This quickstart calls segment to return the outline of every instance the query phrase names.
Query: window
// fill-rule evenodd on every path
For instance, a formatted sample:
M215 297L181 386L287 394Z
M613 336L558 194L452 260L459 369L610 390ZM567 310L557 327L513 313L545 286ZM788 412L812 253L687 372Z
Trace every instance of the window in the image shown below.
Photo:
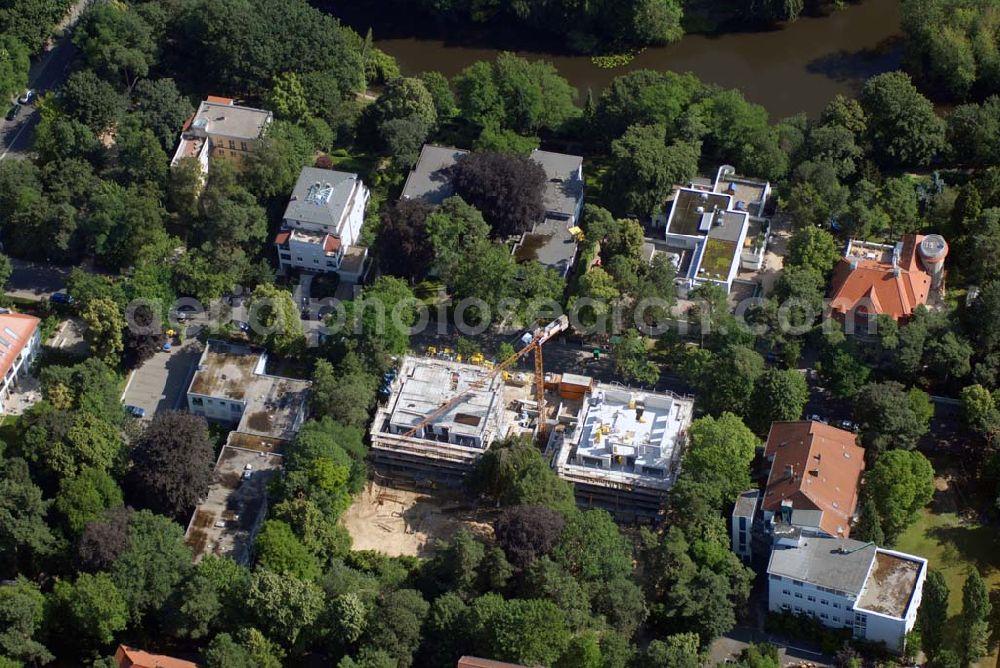
M747 518L741 516L739 519L739 526L740 530L745 530L746 528L747 522Z
M229 140L229 147L231 150L235 150L235 141L233 140Z
M300 262L304 260L303 259L301 256L297 256L296 259L296 260Z
M820 617L823 619L828 619L828 615L825 613L820 613Z
M786 589L782 591L783 594L787 596L787 595L791 595L791 592L788 590Z
M281 259L286 260L290 260L291 258L290 254L286 253L281 253L280 256Z
M836 622L840 622L840 618L837 616L833 616L832 621Z
M786 611L790 609L789 605L787 604L782 604L781 608Z
M820 602L823 605L829 605L829 603L827 600L823 599L821 599Z
M839 603L834 602L833 605L833 607L838 609L841 607Z
M793 585L800 587L804 586L803 585L803 582L797 580L793 580Z
M241 150L245 152L248 150L246 142L241 142Z
M793 610L797 613L801 613L802 611L802 610L799 606L795 606Z
M234 158L235 158L237 154L236 154L235 150L231 150L230 152L230 156Z
M336 265L335 261L328 260L325 264L329 267L335 267Z
M200 397L192 397L192 405L197 406L202 406L204 402L203 403L203 399Z
M234 403L230 406L232 412L237 413L241 411L241 407L238 404Z
M794 596L798 599L802 599L803 597L801 593L795 593Z
M816 600L815 596L807 596L807 600L811 602L815 602Z
M771 574L773 575L770 575L770 579L774 581L782 581L782 577L783 576Z
M317 259L313 259L313 263L315 264L319 264L319 260Z

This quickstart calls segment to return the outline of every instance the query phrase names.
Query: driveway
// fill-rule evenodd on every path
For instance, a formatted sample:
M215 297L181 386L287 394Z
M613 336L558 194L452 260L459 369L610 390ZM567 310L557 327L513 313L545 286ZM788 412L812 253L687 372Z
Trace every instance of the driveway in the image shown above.
M11 297L36 301L42 301L48 299L51 294L64 289L72 268L12 258L11 260L13 270L4 292Z
M709 649L710 665L716 665L726 661L737 659L742 651L752 643L768 642L778 647L781 663L784 667L809 665L824 668L834 665L834 658L820 653L813 648L801 647L797 645L808 644L797 642L791 644L780 638L743 626L737 626L725 635L715 640Z
M85 323L77 317L69 317L61 323L53 336L48 343L53 347L82 357L87 355L88 349L88 345L84 339Z
M191 339L167 352L158 352L131 373L122 397L122 403L136 406L145 409L147 419L157 413L181 408L186 405L186 392L202 351L202 346L197 340Z
M33 88L39 96L59 87L65 78L78 52L67 35L59 39L53 47L32 63L29 73L29 88ZM39 116L36 105L23 106L20 115L11 122L0 117L0 160L9 157L26 157L33 142L33 130L39 120ZM56 31L66 31L73 26L89 0L81 0L72 6L60 24L56 27ZM4 114L11 105L7 105L2 110Z

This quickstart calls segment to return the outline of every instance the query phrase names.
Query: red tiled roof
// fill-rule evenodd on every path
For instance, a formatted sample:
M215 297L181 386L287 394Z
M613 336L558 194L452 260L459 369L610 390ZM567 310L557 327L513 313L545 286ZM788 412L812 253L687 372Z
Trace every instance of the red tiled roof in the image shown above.
M340 249L342 243L340 238L331 235L327 235L324 240L324 251L328 253L335 252Z
M10 345L0 345L0 378L4 378L14 364L17 357L34 334L40 323L40 319L31 315L15 313L0 314L0 338Z
M815 421L777 422L772 424L765 448L765 455L773 460L762 504L764 511L780 512L782 500L790 500L794 509L817 510L823 512L819 527L832 537L849 536L850 520L854 514L858 499L858 486L864 466L864 449L857 446L855 434Z
M198 664L192 662L163 655L154 654L120 644L115 654L115 660L119 668L198 668Z
M899 262L899 271L895 272L891 264L875 260L859 258L850 259L842 258L835 268L830 291L832 311L845 315L860 305L868 307L875 313L888 315L897 321L911 316L916 306L926 303L932 279L917 258L917 248L924 237L919 235L904 235Z
M275 238L275 244L282 245L288 242L290 235L290 231L280 231Z

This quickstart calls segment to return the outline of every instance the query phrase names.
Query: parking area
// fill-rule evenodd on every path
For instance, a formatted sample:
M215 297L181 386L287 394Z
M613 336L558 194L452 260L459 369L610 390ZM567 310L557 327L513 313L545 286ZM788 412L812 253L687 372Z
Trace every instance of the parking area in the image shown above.
M84 333L86 326L84 322L78 318L74 317L69 317L61 323L51 338L47 343L52 347L74 355L85 356L88 351L88 345L84 338Z
M159 352L131 373L122 397L122 403L135 406L144 409L147 419L158 412L177 409L183 407L187 388L202 351L202 346L197 340L191 339L175 347L169 352Z

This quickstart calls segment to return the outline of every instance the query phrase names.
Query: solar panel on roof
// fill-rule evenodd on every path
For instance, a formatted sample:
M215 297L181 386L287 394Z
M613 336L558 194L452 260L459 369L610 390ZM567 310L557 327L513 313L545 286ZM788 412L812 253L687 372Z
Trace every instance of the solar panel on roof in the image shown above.
M5 326L4 328L4 332L8 334L16 340L20 339L19 335L10 328Z
M10 348L11 346L10 342L5 339L2 337L0 337L0 345L1 345L7 348Z

